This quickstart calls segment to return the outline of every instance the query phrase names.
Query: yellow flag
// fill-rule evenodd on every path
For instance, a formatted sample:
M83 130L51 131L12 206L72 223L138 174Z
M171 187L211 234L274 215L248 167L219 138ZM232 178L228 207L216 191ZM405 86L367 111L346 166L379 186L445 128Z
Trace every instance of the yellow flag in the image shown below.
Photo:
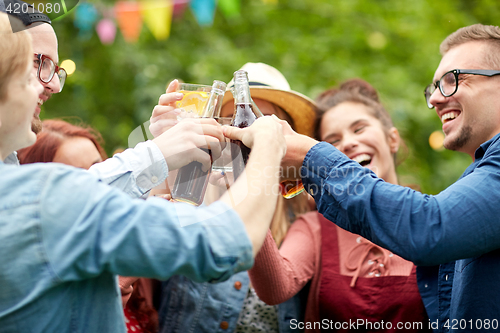
M141 12L144 21L149 29L157 40L162 40L167 39L170 33L171 24L173 9L173 5L171 0L146 0L140 2Z

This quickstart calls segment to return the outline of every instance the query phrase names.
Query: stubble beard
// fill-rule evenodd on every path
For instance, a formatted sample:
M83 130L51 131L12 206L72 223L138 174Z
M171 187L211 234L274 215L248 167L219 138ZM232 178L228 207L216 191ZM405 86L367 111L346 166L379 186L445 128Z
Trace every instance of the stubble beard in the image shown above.
M31 130L36 134L40 133L42 129L42 123L41 119L37 116L34 116L31 123Z
M42 122L39 116L40 115L34 115L34 116L31 123L31 128L34 133L37 134L42 131ZM52 94L47 92L47 91L45 88L42 94L42 95L47 96L47 97L46 101L50 99Z
M470 126L464 126L460 131L457 137L453 140L447 143L445 139L444 147L449 150L458 151L460 151L466 144L470 142L472 135L472 127Z

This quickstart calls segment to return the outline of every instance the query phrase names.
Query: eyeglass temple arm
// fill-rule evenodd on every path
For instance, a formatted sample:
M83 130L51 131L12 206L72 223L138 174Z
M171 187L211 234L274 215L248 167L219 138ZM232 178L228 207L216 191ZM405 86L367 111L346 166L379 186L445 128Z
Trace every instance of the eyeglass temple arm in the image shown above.
M480 70L468 69L464 69L462 70L457 70L458 74L471 74L478 75L489 76L500 75L500 71L496 70Z

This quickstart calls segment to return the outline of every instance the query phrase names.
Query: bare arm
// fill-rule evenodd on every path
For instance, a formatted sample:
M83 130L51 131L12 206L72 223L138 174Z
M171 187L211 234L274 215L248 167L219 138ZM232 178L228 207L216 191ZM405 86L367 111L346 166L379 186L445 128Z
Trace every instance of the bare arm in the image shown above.
M261 117L251 126L243 129L232 127L224 127L224 133L229 139L239 140L252 149L245 171L231 187L229 191L224 194L220 200L232 207L244 222L248 234L253 246L253 254L257 254L262 245L274 213L279 193L278 185L279 179L279 166L286 149L282 131L282 127L276 117Z

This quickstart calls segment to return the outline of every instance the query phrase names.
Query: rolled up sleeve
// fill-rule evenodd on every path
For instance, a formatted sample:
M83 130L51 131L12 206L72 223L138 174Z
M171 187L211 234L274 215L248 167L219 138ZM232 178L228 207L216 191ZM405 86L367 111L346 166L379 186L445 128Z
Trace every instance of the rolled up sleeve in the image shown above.
M130 196L135 198L144 196L153 188L163 183L168 174L168 168L164 158L159 148L151 140L138 144L135 148L126 150L122 153L116 154L113 157L92 166L89 171L103 182L121 190Z

